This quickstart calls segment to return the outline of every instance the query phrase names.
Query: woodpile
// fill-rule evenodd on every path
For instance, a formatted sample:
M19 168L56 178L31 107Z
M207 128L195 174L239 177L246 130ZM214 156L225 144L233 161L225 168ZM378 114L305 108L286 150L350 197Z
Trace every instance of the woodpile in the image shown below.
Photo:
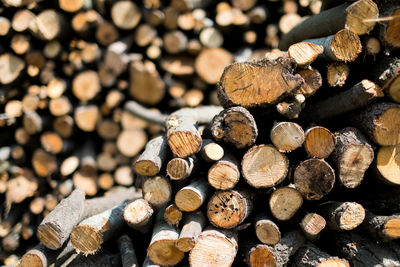
M252 266L400 266L400 45L400 3L396 0L234 0L223 2L206 0L138 1L65 0L51 1L27 0L1 0L0 11L0 129L0 191L2 203L0 207L0 265L21 267L74 266Z

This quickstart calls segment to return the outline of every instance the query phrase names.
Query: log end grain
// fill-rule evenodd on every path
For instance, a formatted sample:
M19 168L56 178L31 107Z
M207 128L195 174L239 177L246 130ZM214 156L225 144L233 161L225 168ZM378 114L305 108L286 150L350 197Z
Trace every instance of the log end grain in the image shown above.
M100 232L96 227L89 225L76 225L73 229L70 235L70 239L75 249L78 253L82 253L87 256L88 255L93 254L98 251L100 247L103 242L102 236Z
M191 212L196 210L200 207L204 200L200 192L194 188L190 187L191 188L185 187L178 191L175 196L175 200L174 200L177 207L181 210L187 212Z
M393 19L389 21L387 25L386 30L383 35L383 37L384 41L392 47L396 48L400 47L400 40L399 36L400 22L399 15L400 17L400 8L397 8L392 14Z
M298 191L308 200L318 200L328 194L332 189L334 185L335 179L335 173L332 167L328 163L323 160L317 159L309 159L300 163L296 168L294 172L294 183Z
M272 267L276 266L276 261L273 250L270 246L260 244L250 250L247 258L247 262L249 266L254 267Z
M296 92L296 94L301 94L307 97L314 95L317 91L322 85L323 80L321 75L318 70L310 68L306 68L308 69L300 69L297 71L303 78L305 82L304 83Z
M255 223L255 230L257 238L263 243L269 245L275 245L280 242L281 238L281 233L278 227L275 223L270 220L264 219L265 220L260 220Z
M149 259L155 263L164 266L172 266L178 264L182 260L184 256L184 252L178 250L175 246L175 239L169 239L163 238L165 239L155 241L151 243L147 250Z
M294 215L303 204L303 199L299 191L293 188L289 187L281 187L273 192L270 197L269 201L269 205L272 215L277 219L281 221L286 221L293 217Z
M173 204L172 204L165 208L164 217L165 222L171 226L178 226L179 222L181 221L183 216L183 212L180 210L179 210L177 206Z
M139 161L135 161L134 166L135 167L133 167L136 173L143 176L153 176L159 173L159 167L151 160L141 160Z
M207 210L207 215L209 219L212 224L218 227L225 228L232 228L242 223L247 216L250 211L250 209L248 201L242 194L237 191L229 190L231 191L217 191L210 199L208 203Z
M231 266L237 253L238 246L235 238L228 235L217 230L206 230L201 233L195 246L191 251L189 257L189 262L191 266L196 267L202 267L206 265L210 267L227 267Z
M358 56L361 53L362 47L360 40L357 34L349 30L345 29L335 34L331 42L330 48L334 57L341 61L354 61Z
M227 161L221 161L216 163L211 166L208 172L208 181L210 185L216 189L225 190L233 188L238 182L240 178L240 173L237 165Z
M37 229L37 236L41 243L46 245L46 247L47 247L54 250L59 249L62 245L62 244L66 237L65 237L63 232L59 225L55 221L53 222L49 222L42 224L39 225Z
M334 87L338 87L336 86L342 87L345 83L349 75L350 69L348 65L346 63L342 62L336 62L329 64L327 70L327 81L329 85L329 86Z
M335 135L326 128L320 126L316 126L306 130L305 135L304 147L307 153L310 157L325 158L331 154L335 148L336 143L336 139Z
M243 157L242 164L242 173L246 181L252 186L258 188L265 188L274 186L278 184L284 180L287 174L288 170L288 160L286 156L278 151L277 149L270 145L261 145L252 147Z
M393 105L380 112L380 114L375 118L374 123L376 126L372 133L375 140L379 145L385 146L396 145L400 143L400 106L396 105Z
M400 184L400 145L395 146L386 146L379 148L377 155L376 167L380 175L385 181L391 184L398 185Z
M143 185L143 191L144 199L148 201L151 204L156 206L160 206L167 202L171 197L172 193L172 189L170 184L168 180L165 178L160 176L156 176L154 177L150 177L146 179Z
M142 199L138 199L128 204L124 209L124 214L123 212L124 219L128 224L129 225L137 225L150 219L154 212L152 208L146 200Z
M325 218L327 222L327 226L331 229L336 230L347 231L352 230L359 226L363 221L365 217L365 210L362 205L355 202L345 202L341 203L334 203L330 204L326 210L322 211Z
M189 131L188 132L180 131L175 131L169 135L168 138L168 143L170 147L174 154L180 157L184 158L200 151L202 143L202 140L200 136Z
M347 14L346 18L345 27L355 33L361 35L369 33L374 27L376 23L376 20L379 16L379 12L377 4L371 0L365 0L363 1L358 1L349 6L346 10Z
M195 69L198 75L205 81L210 84L216 84L221 76L225 67L230 64L231 64L234 58L231 53L226 50L222 48L209 48L203 50L197 57L195 61Z
M392 239L396 239L400 238L400 217L396 216L392 216L394 217L389 218L384 225L383 231L385 235L391 238Z
M300 67L305 67L309 65L315 60L317 59L318 55L322 54L324 50L323 46L315 44L304 42L300 42L292 45L288 48L288 53L289 57L293 58Z
M326 226L326 222L324 218L318 214L316 213L309 213L301 220L300 225L302 229L306 236L311 238L312 240L315 236L316 238L325 227Z
M209 162L220 160L224 155L224 149L219 144L215 143L208 139L204 140L203 141L203 145L200 152L203 159Z
M194 163L193 158L181 159L183 158L172 158L168 163L166 169L166 171L171 180L180 180L186 178L190 175L192 170L194 166Z
M271 130L270 136L271 140L275 147L277 147L280 152L289 152L294 150L302 146L304 142L305 138L304 132L300 125L296 123L292 122L281 122L273 126Z
M44 267L49 265L49 264L46 257L45 256L42 251L34 249L32 249L23 255L19 263L21 267Z
M293 73L295 65L295 60L288 58L279 58L275 60L263 60L255 62L234 63L225 68L220 80L218 92L220 101L223 106L227 106L240 105L244 107L253 107L263 105L272 104L278 101L282 96L299 88L304 81L300 75Z

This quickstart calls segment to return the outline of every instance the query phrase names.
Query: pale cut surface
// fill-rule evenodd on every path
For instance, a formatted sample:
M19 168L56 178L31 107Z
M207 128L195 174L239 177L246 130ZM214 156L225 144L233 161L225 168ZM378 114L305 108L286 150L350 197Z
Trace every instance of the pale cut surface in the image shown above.
M346 202L340 217L339 221L339 225L341 230L350 230L354 229L362 223L365 217L365 211L363 207L359 204L354 202Z
M252 249L250 253L249 262L251 267L274 267L276 266L276 262L274 254L273 249L267 246L263 245L259 245L254 249Z
M163 238L165 239L158 240L150 244L150 245L148 249L148 255L151 260L155 263L161 265L171 266L175 265L180 262L183 258L184 257L184 253L179 250L175 247L175 239L169 239Z
M377 154L377 168L383 177L389 181L394 184L400 184L400 145L395 146L388 146L380 148Z
M242 162L242 172L244 177L249 184L254 187L258 188L262 188L271 187L276 185L283 181L286 176L288 169L288 161L285 155L279 152L277 149L270 145L261 145L259 146L255 146L248 151L244 156Z
M194 211L201 206L203 200L200 192L194 188L183 188L176 193L175 198L175 203L177 207L181 210L186 212L190 212Z
M300 224L303 230L307 233L313 235L317 235L325 228L326 224L326 223L325 219L321 216L315 213L308 213L303 219Z
M149 178L144 182L143 187L144 199L148 201L149 203L157 205L163 204L171 198L172 191L171 186L167 179L164 178L159 176Z
M278 189L272 193L269 201L269 205L272 213L275 218L282 221L289 220L296 213L303 203L303 199L300 193L295 189L288 187L283 187Z
M237 251L237 245L234 244L228 239L223 235L215 231L207 231L200 234L199 238L194 248L191 250L189 258L190 265L193 267L230 267L236 255Z
M304 142L305 138L304 132L302 128L298 124L291 122L281 122L274 126L271 132L270 137L273 144L277 147L280 152L289 152L294 150L302 146Z
M400 27L400 8L399 8L394 12L392 14L393 19L389 21L384 35L384 39L390 44L396 48L400 47L400 35L399 31Z
M240 177L240 174L237 167L236 169L232 164L220 162L215 164L209 169L208 176L208 181L211 186L217 189L221 190L225 190L233 188L238 182Z
M354 61L358 56L362 49L362 46L358 35L351 31L347 30L342 30L335 34L331 42L330 47L334 56L338 59L344 61Z
M364 174L370 165L374 157L373 153L373 149L369 146L361 144L353 144L349 146L343 154L340 163L339 178L344 185L349 188L353 188L359 185L363 179Z
M385 234L389 236L394 239L400 238L400 218L398 217L394 217L392 218L391 218L386 222L384 226L384 230Z
M316 267L350 267L349 263L341 259L339 259L335 258L337 259L332 259L322 260L321 263Z
M295 59L296 63L300 66L306 66L312 63L318 56L318 55L322 54L324 50L323 46L305 42L302 42L291 45L288 50L288 54L290 57Z
M153 211L151 207L147 201L143 199L137 199L126 206L124 210L124 219L130 223L135 224L141 223L142 222L148 219L152 216L153 212L151 211Z
M281 239L281 235L279 230L275 224L268 220L261 220L256 223L255 227L256 231L256 235L259 240L265 244L269 245L273 245L277 244L280 240Z
M329 156L333 151L335 147L336 143L336 139L333 133L332 133L327 129L318 125L307 130L305 134L305 138L304 147L308 155L312 157L325 158Z
M395 101L398 103L400 103L400 75L399 75L392 81L387 90L388 92L389 97L390 97ZM400 22L399 23L400 25Z
M383 146L387 146L400 144L400 107L395 106L390 108L389 108L383 112L380 116L375 119L374 123L376 127L373 133L377 143Z
M379 18L379 11L377 5L371 0L364 0L362 1L357 1L351 5L346 9L347 13L345 27L358 35L362 35L367 33L371 31L374 27L376 23L373 19Z

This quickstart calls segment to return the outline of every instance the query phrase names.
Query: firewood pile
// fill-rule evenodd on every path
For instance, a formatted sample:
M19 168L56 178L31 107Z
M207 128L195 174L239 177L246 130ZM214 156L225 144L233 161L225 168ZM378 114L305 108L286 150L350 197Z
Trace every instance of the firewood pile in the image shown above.
M0 0L0 104L0 189L2 204L0 208L0 262L7 266L37 267L58 266L216 266L400 266L400 193L400 2L396 0L234 0L223 2L204 0L139 1L71 0Z

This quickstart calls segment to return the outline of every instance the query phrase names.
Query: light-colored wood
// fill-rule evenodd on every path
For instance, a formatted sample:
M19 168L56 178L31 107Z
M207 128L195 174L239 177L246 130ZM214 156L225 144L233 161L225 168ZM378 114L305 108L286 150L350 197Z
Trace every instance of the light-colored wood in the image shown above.
M240 177L240 173L237 159L231 154L225 154L223 158L217 161L209 168L207 178L208 176L208 183L213 187L218 190L225 190L232 189L239 181Z
M143 130L141 129L130 129L128 130L122 130L118 136L117 139L117 145L118 149L124 156L131 157L135 156L143 149L146 144L147 140L147 136ZM136 140L133 143L132 140Z
M399 229L400 225L400 214L395 214L387 216L383 216L377 215L368 210L365 210L365 218L363 222L360 226L361 230L366 233L371 237L379 241L388 242L392 240L399 239L400 237L400 233Z
M166 171L171 180L181 180L186 178L190 176L195 166L196 160L194 156L189 156L191 157L183 158L175 157L169 161L166 167Z
M209 48L203 50L197 57L195 61L195 69L198 75L205 81L210 84L216 84L220 78L223 72L225 67L232 63L233 57L230 52L224 49L220 48Z
M235 105L240 105L246 108L271 104L275 103L284 96L296 89L298 89L304 81L299 74L294 75L292 71L294 59L286 58L279 58L275 60L263 60L256 62L252 62L234 63L225 68L220 80L218 91L221 104L225 107Z
M189 255L189 262L191 266L196 267L201 267L206 265L210 267L227 267L231 266L235 258L238 251L237 235L235 232L210 228L208 228L201 233L194 247L191 251Z
M173 227L169 225L162 220L160 214L164 211L160 211L157 217L155 225L154 225L152 237L149 246L147 250L147 254L150 260L155 263L161 265L165 265L170 266L178 264L184 257L184 253L179 250L175 247L175 243L179 236L179 232Z
M201 233L207 222L206 218L201 211L188 214L183 224L179 237L176 241L175 246L183 252L188 252L193 249L196 243L198 238Z
M200 31L199 39L202 45L208 48L214 48L221 47L221 44L222 46L224 40L222 35L217 28L212 27L208 27L203 29L202 29L201 33Z
M288 56L295 59L295 60L299 67L307 67L315 60L316 60L319 55L323 53L324 49L321 45L312 44L312 43L301 42L291 45L288 49Z
M256 188L266 188L274 186L278 184L284 180L287 174L288 170L288 160L286 156L271 145L260 145L258 146L253 146L243 157L241 165L242 169L242 173L247 183Z
M262 214L260 214L255 217L254 224L255 232L258 239L260 241L265 244L273 246L280 242L281 238L281 233L278 226L269 218Z
M11 22L12 26L12 29L16 31L17 32L23 32L29 28L29 25L31 22L35 17L35 15L28 9L19 9L14 15Z
M383 181L389 184L396 185L400 184L399 176L400 174L400 144L395 146L384 146L379 148L376 155L376 161L374 164L378 174L378 177Z
M84 5L85 4L85 0L58 0L58 3L61 9L67 12L71 12L71 13L79 11Z
M152 176L157 175L160 171L167 156L167 152L168 145L167 140L165 136L160 136L151 140L147 143L144 151L134 163L133 168L135 171L137 173L144 176ZM168 166L167 168L167 174L168 172Z
M277 147L280 152L289 152L294 150L302 146L304 142L305 138L304 132L300 125L296 123L292 122L279 122L273 126L271 130L270 135L271 140L275 147Z
M323 80L321 75L318 70L309 67L306 69L302 69L298 70L298 73L303 77L304 81L303 85L297 90L294 92L297 94L301 94L306 98L311 96L315 94L317 91L322 85Z
M252 197L248 191L240 190L228 190L226 191L217 191L209 200L207 207L207 216L209 220L214 226L227 229L235 227L239 225L248 217L251 212L253 208L253 201Z
M350 69L348 65L346 63L342 62L335 62L328 65L327 74L327 80L329 85L333 87L338 87L336 86L342 87L345 83L349 75Z
M280 221L286 221L293 217L298 210L299 210L303 203L303 199L299 191L291 187L287 186L285 187L281 187L277 190L273 191L269 199L269 207L273 216Z
M85 103L89 100L93 99L100 91L101 90L100 81L97 72L90 70L79 73L74 79L72 85L72 91L75 96L84 103Z
M79 106L74 109L74 119L77 126L82 130L86 132L93 132L95 129L97 122L99 118L100 114L98 107L94 105L89 105L85 106Z
M363 207L359 204L355 202L329 202L320 205L319 209L319 213L325 218L327 225L328 229L342 231L344 230L349 231L354 229L360 225L363 221L365 217L365 211Z
M54 155L50 154L39 148L34 151L32 158L32 165L34 170L36 174L40 176L45 177L52 174L57 171L58 167L58 165L56 159Z
M200 152L201 157L208 162L211 162L220 160L224 155L224 151L223 147L218 144L214 142L210 139L204 139L203 142Z
M48 9L43 11L32 20L29 25L29 29L32 33L32 34L38 38L46 41L50 41L58 37L63 34L63 28L65 23L64 19L61 14L57 12L53 9Z
M151 205L158 208L162 206L170 200L172 195L172 190L170 182L165 178L160 176L155 176L153 177L148 177L145 181L142 188L143 189L143 193L144 199L148 201Z
M332 133L326 128L319 126L316 126L309 128L305 131L305 135L304 148L307 153L311 157L326 158L332 153L335 148L336 144L336 138L333 133Z
M130 30L136 27L136 26L139 22L142 16L140 10L137 5L133 2L123 0L125 1L119 1L114 3L111 9L111 16L112 20L117 27L124 30Z
M115 170L114 177L116 183L125 186L131 186L134 182L134 174L130 166L126 165L121 165L123 166L120 166Z
M154 211L148 202L144 199L137 199L127 205L124 209L123 217L127 224L132 228L139 231L144 233L149 231L150 229Z
M187 47L188 41L186 36L180 31L176 30L176 31L167 32L163 37L163 44L164 48L168 53L173 54L177 54L177 53L185 51Z
M272 247L262 244L250 244L250 250L245 247L245 251L246 255L245 261L249 267L262 267L260 266L268 267L272 267L276 266L276 262L273 249Z
M97 174L92 172L87 172L80 170L73 173L73 181L74 185L76 188L80 188L84 190L86 195L91 196L92 196L96 195L98 191L97 182Z
M0 56L0 68L2 71L3 75L1 75L0 82L3 84L9 84L15 81L20 75L25 66L25 62L21 59L20 58L9 53L5 53L1 55Z
M169 204L165 209L164 215L164 219L166 223L172 226L178 227L179 224L183 217L183 212L180 210L178 208L175 204Z
M174 201L176 206L182 211L187 212L191 212L196 210L206 201L208 196L210 192L210 186L204 178L198 178L197 180L179 190L175 195Z
M321 231L325 228L326 224L326 222L324 218L318 214L316 213L307 213L303 218L300 223L300 226L307 238L311 240L316 240L319 236Z

